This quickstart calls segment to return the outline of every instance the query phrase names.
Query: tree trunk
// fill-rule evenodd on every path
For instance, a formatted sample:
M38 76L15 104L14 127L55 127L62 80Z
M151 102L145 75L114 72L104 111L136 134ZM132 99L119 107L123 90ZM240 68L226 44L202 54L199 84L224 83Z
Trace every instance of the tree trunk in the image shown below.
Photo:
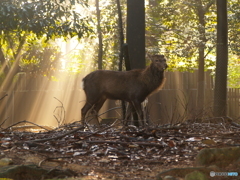
M130 63L130 68L133 69L141 68L145 68L146 63L145 62L145 9L144 0L128 0L127 3L127 40L128 48ZM134 125L139 126L138 117L136 113L134 113Z
M198 73L198 83L197 100L198 114L201 116L203 114L204 110L205 89L205 85L204 68L205 62L204 53L206 40L205 31L205 25L206 25L204 17L205 15L204 9L202 4L202 0L199 0L198 3L199 3L198 5L197 12L199 20L199 29L198 29L200 36L200 42L198 50L199 55L199 59L198 64L199 62Z
M8 74L9 70L8 64L6 60L3 52L1 46L0 49L0 60L2 72L3 72L5 76Z
M118 22L119 38L119 69L117 70L122 71L123 57L123 53L124 37L123 29L122 18L122 14L121 9L120 0L116 0L118 13Z
M11 37L8 37L9 44L10 46L8 47L12 50L14 61L14 62L11 66L11 67L5 67L7 68L5 74L5 78L2 84L2 87L4 91L9 91L13 89L13 81L14 77L20 70L19 61L20 63L21 58L21 54L23 47L24 44L26 40L26 35L24 35L20 40L19 38L19 43L18 47L16 51L14 51L13 44ZM5 62L6 66L7 66L7 63L5 58L4 57ZM4 56L3 51L2 54Z
M123 57L124 57L123 53L124 39L123 27L122 20L122 14L121 9L120 0L116 0L118 13L118 22L119 38L119 66L118 70L121 71L122 71L123 61ZM126 117L126 106L125 101L122 100L121 102L122 108L122 119L125 119Z
M146 65L145 60L145 11L144 0L128 0L127 3L127 40L129 55L131 65L131 69L141 68L145 68Z
M199 27L198 29L200 36L200 43L198 49L199 56L198 59L199 66L198 69L198 78L197 97L197 101L198 113L201 117L202 116L204 112L205 98L205 75L204 71L205 59L205 49L206 45L205 45L207 41L206 36L205 26L206 26L205 18L205 14L214 3L214 0L213 0L209 2L204 6L203 5L202 0L198 0L198 5L196 8L196 12L198 16L199 23Z
M102 63L103 51L102 36L101 26L100 22L101 24L100 13L101 15L99 5L99 0L96 0L96 4L97 20L97 27L98 39L99 43L98 54L98 69L102 69Z
M216 72L215 84L214 97L214 115L217 116L226 116L227 114L227 79L228 59L228 32L227 11L227 0L217 0L217 51Z

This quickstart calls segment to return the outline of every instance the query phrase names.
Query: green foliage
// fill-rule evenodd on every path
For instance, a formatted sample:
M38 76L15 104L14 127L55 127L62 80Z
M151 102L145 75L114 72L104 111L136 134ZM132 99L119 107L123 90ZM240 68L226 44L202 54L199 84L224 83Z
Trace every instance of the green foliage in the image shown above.
M80 38L91 30L86 17L77 12L77 9L75 9L71 6L77 2L81 2L78 0L76 1L72 0L67 3L64 1L56 2L58 1L40 0L33 0L29 1L25 0L9 0L5 1L0 1L0 31L2 36L11 32L16 32L20 35L22 31L31 32L35 33L39 38L46 34L47 39L59 37L72 37L77 36ZM81 0L82 5L84 3ZM82 6L78 8L83 8Z
M96 69L97 53L98 45L97 38L97 20L95 3L91 3L86 0L68 0L69 4L64 0L2 0L0 3L0 47L4 54L8 65L11 66L20 57L19 65L22 70L38 72L45 74L60 68L57 64L60 60L59 48L49 40L61 37L66 40L74 37L79 39L79 47L73 50L69 53L61 57L67 60L64 67L70 72L78 72ZM216 26L217 20L215 0L151 0L146 7L146 48L148 54L154 54L163 53L169 60L169 70L191 71L198 68L199 51L199 47L204 46L205 62L205 69L215 69L216 53ZM116 69L117 71L119 50L118 23L117 8L115 0L104 1L100 0L101 20L101 28L103 39L103 69ZM240 10L239 8L240 0L228 0L228 7L229 35L229 87L239 87L239 65L240 50L239 45L240 39ZM123 23L126 24L125 20L126 16L126 1L122 0ZM200 16L204 15L204 23L200 23ZM3 60L0 59L0 63L3 64Z
M240 88L240 72L239 74L240 70L240 60L238 56L232 56L230 61L229 64L228 72L229 70L228 77L228 85L229 87Z
M24 47L24 52L22 55L20 66L22 71L27 72L31 72L45 74L43 75L49 74L61 68L59 65L60 65L60 59L61 53L59 47L50 42L46 42L46 38L36 39L34 37L32 34L33 38L28 38L26 43Z
M70 52L72 53L67 53L63 58L67 60L65 66L65 71L72 73L78 73L82 72L86 73L92 70L95 65L93 60L94 58L93 56L96 52L94 47L97 45L94 43L93 39L88 38L84 38L79 41L79 45L78 49L74 49Z
M103 69L111 69L118 70L119 50L119 42L118 23L117 6L115 0L110 0L108 1L100 1L99 3L101 12L100 15L101 16L100 21L100 26L102 34L103 40L102 44L103 46ZM79 41L79 45L78 49L74 49L71 54L67 56L68 62L66 65L68 71L77 72L85 72L90 70L97 69L98 51L99 46L98 42L97 23L97 17L95 4L91 3L88 7L90 11L89 18L91 18L93 25L93 29L94 33L92 33L89 37L83 38ZM122 2L122 7L124 16L123 19L125 19L126 14L124 13L126 9L126 3Z
M230 53L237 55L240 57L240 44L239 46L240 39L240 35L239 37L240 31L240 7L239 9L240 0L230 0L232 1L228 1L228 10L229 8L228 15L228 19L229 37L229 43ZM239 59L240 61L240 58Z
M199 20L199 11L204 11L202 7L206 7L212 1L201 0L202 5L199 1L190 1L192 0L184 1L171 0L167 1L162 0L158 1L158 5L153 4L153 5L150 4L147 10L147 51L150 53L162 53L166 55L170 60L169 64L172 69L177 69L182 71L187 70L191 70L197 68L198 62L198 49L203 43L206 47L205 51L209 53L213 48L216 37L215 27L216 23L216 14L212 12L215 7L212 3L209 10L205 12L205 21L207 22L205 27L201 26ZM205 32L201 31L204 28Z
M103 69L113 69L117 70L118 69L117 64L119 53L119 43L118 24L117 7L116 2L115 0L112 0L108 1L100 1L101 17L101 28L103 39ZM97 22L97 21L95 13L93 14L92 15L92 19L96 26ZM93 38L96 38L97 33L95 33L95 37ZM97 60L96 54L94 59Z
M14 75L20 71L40 72L45 75L49 75L58 68L59 69L58 63L60 58L59 48L48 42L52 39L60 38L62 37L66 40L73 37L77 37L79 39L87 36L93 32L92 28L90 24L91 21L88 16L84 11L87 7L87 0L67 0L69 1L62 0L58 1L54 0L2 0L0 3L0 48L1 52L0 60L0 64L4 70L5 76L9 71Z
M146 27L147 33L146 40L147 51L149 54L160 53L164 54L168 57L169 61L170 70L190 71L198 68L198 48L204 44L205 69L215 69L216 53L216 33L217 18L215 1L203 0L167 0L156 0L151 2L147 8L146 19ZM240 39L240 12L239 8L240 0L228 0L229 42L229 69L228 73L229 81L229 87L239 87L239 75L240 50L239 45ZM200 18L203 13L205 22L200 22ZM204 27L200 25L204 23Z

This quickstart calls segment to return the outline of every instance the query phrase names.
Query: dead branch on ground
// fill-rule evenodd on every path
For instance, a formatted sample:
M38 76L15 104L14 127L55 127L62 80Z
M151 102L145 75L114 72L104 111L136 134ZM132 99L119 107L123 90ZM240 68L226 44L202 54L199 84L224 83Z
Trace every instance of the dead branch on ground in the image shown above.
M2 131L6 131L11 128L19 124L23 123L27 123L32 124L38 127L47 131L49 131L49 129L45 128L45 127L32 122L25 120L15 123L4 129L2 129Z
M10 118L8 116L7 118L3 120L3 121L0 125L0 129L4 123Z
M58 122L58 126L59 126L63 123L65 122L65 109L62 102L58 99L55 97L54 97L59 103L60 101L61 106L57 106L53 112L54 114L59 108L60 110L60 116L58 113L58 117L61 119L58 119L56 115L53 115L57 121Z
M4 99L7 95L8 97L8 94L5 94L4 96L0 98L0 100Z
M55 137L42 139L30 140L31 141L17 142L16 144L30 143L41 142L53 140L60 139L66 136L74 133L85 128L84 126L81 126L73 130L67 132L61 135ZM114 107L116 108L112 108L105 112L99 115L99 116L104 114L112 110L120 108L121 107ZM102 131L106 131L104 130L111 128L115 125L116 120L111 126L103 129ZM97 131L98 134L101 130L98 130L100 131ZM93 134L97 134L95 133L97 132L93 133Z

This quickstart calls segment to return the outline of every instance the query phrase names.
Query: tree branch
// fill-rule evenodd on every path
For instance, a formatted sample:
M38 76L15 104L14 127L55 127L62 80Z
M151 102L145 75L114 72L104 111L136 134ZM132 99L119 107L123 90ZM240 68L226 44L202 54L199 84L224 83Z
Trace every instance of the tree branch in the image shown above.
M211 6L215 3L215 0L211 0L210 2L208 2L203 8L205 14L207 10L208 11Z

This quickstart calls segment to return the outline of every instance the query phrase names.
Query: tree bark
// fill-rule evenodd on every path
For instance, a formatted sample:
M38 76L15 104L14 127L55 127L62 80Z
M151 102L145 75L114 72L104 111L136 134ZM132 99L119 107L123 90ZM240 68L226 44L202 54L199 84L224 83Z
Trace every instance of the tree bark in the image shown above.
M205 97L205 75L204 71L205 59L205 49L207 40L206 35L206 33L205 28L206 30L205 14L214 3L214 1L213 0L208 3L204 6L202 2L202 0L198 0L198 4L196 8L196 12L198 16L199 23L199 27L198 29L200 36L200 43L198 49L198 55L199 53L198 61L199 65L198 70L198 77L197 96L197 101L198 113L200 116L204 113Z
M0 48L0 57L1 69L5 76L6 75L7 75L9 71L9 69L8 64L6 60L3 52L1 46Z
M205 77L204 69L205 61L204 54L206 39L205 32L205 25L206 25L204 17L205 19L205 13L204 8L202 4L202 0L198 0L198 5L197 12L199 20L199 26L198 30L200 35L200 43L198 49L199 56L198 63L199 61L198 74L198 85L197 98L197 102L198 112L200 116L204 111L204 107L205 91Z
M99 44L98 53L98 69L102 69L102 65L103 49L102 38L101 23L100 25L101 21L101 16L100 16L101 14L99 6L99 0L97 0L95 1L96 5L97 19L97 26L98 40Z
M131 69L134 69L145 68L146 64L145 59L145 9L144 0L128 0L127 3L127 41L129 54Z
M119 65L118 70L121 71L122 71L123 61L124 53L123 55L124 38L123 27L122 20L122 16L120 0L116 0L118 13L118 22L119 38ZM122 119L125 119L126 115L126 106L125 101L122 100L121 102L122 108Z
M9 48L12 50L14 62L11 66L12 67L7 68L4 81L2 84L2 86L3 90L8 91L12 89L14 87L10 87L13 85L13 79L16 74L20 71L20 68L19 63L21 59L21 54L23 47L24 44L26 40L26 35L25 35L19 39L19 43L18 47L16 51L14 51L13 45L11 41L11 37L8 37L8 39L10 46ZM6 59L4 57L5 63L7 65Z
M120 0L116 0L118 13L118 23L119 39L119 69L117 70L122 71L123 59L123 53L124 37L123 29L122 18L122 14L121 9Z
M127 40L130 63L130 68L133 69L145 68L146 65L145 60L145 9L144 0L128 0L127 3ZM139 121L137 121L138 117L136 112L133 115L134 121L134 125L139 126Z
M227 114L227 80L228 60L228 30L227 9L227 0L217 0L217 51L216 72L215 84L214 97L214 115L217 116L226 116Z

